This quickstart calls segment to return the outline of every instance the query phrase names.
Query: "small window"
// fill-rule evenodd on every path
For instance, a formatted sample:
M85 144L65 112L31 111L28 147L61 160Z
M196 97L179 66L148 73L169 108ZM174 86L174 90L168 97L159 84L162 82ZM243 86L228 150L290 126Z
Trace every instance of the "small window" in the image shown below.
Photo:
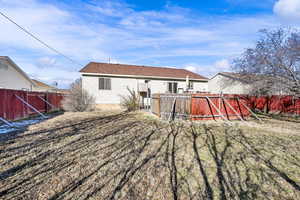
M99 78L99 90L111 90L111 79L109 78Z
M188 89L194 89L194 85L192 81L189 81Z
M178 83L176 82L169 82L168 85L168 92L171 93L177 93L178 91Z
M172 83L169 82L168 85L168 92L171 93L172 93Z

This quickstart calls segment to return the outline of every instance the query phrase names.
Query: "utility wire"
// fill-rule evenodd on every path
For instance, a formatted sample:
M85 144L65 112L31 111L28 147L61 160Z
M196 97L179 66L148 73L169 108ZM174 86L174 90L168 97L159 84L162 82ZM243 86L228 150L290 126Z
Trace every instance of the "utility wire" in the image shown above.
M62 53L49 45L48 44L44 42L36 36L20 25L16 23L16 22L6 15L0 11L0 15L1 15L6 19L15 25L24 32L36 40L40 43L45 46L49 49L53 51L59 55L63 57L68 60L74 64L78 65L82 67L83 65L77 62L71 58Z

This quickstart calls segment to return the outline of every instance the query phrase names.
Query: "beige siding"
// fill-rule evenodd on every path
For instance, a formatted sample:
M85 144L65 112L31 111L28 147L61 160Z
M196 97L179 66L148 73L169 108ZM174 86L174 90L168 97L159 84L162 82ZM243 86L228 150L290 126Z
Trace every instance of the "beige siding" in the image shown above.
M208 89L210 93L217 94L221 93L226 94L248 94L249 92L250 87L249 84L242 83L241 81L235 80L218 74L216 76L209 80L208 85Z
M5 64L1 64L0 62L0 88L13 89L21 90L22 89L32 90L32 85L30 81L29 81L21 74L17 71L16 71L14 67L12 67L9 63Z

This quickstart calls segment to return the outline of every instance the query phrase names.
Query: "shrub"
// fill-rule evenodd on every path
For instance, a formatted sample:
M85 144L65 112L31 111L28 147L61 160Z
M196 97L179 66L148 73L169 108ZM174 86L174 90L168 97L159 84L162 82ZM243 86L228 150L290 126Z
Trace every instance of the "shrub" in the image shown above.
M128 111L134 111L139 109L139 98L135 91L130 89L128 86L127 89L129 93L129 94L125 96L121 96L121 107L125 108Z
M71 84L70 88L70 92L64 99L62 103L63 107L64 110L74 112L79 112L90 111L94 110L95 106L95 98L82 88L82 81L81 79L77 79L74 83Z

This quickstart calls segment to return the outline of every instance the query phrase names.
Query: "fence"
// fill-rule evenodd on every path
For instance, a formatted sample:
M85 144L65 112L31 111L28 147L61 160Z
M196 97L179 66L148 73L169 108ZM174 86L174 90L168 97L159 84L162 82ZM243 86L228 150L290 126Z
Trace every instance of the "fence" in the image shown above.
M283 96L273 95L275 96L263 97L248 97L250 104L252 109L262 111L269 113L286 114L291 114L300 115L300 99L299 97L291 96Z
M29 117L39 112L44 113L50 112L61 109L61 102L63 98L63 94L57 93L35 92L31 92L18 90L0 89L0 117L9 120L16 120Z
M252 112L251 110L257 110L271 112L296 114L300 114L300 98L297 98L290 96L255 97L251 97L244 95L230 95L208 94L154 94L152 97L152 104L151 108L153 113L159 116L163 119L170 119L175 118L197 120L223 119L225 120L240 119L242 120L249 116Z

